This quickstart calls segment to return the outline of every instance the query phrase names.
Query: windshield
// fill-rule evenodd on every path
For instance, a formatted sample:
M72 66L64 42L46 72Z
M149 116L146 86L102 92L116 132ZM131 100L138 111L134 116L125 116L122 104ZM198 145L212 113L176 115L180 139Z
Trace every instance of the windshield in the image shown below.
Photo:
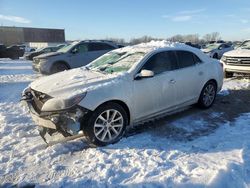
M44 48L40 48L35 51L37 52L43 51L46 47L42 47Z
M68 52L74 45L75 47L75 43L74 43L67 45L63 47L56 51L59 52L65 53Z
M87 66L86 67L91 70L101 72L110 74L115 73L125 72L129 70L132 66L143 58L145 54L144 52L132 52L134 53L128 52L111 52L104 55L97 59Z
M239 48L244 49L250 49L250 41L246 41L242 43Z
M216 49L218 48L220 44L209 44L204 47L207 49L211 49L209 50Z

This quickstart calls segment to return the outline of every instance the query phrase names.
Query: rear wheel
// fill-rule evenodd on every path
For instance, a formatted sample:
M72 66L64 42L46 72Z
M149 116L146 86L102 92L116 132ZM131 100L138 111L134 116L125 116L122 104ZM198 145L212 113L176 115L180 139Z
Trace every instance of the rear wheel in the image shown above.
M225 78L229 78L233 77L233 72L226 72L225 70L224 76Z
M107 103L97 108L90 116L87 121L87 124L84 129L84 132L90 145L101 146L103 146L115 143L119 141L122 137L124 133L126 127L128 123L128 117L125 110L119 105L115 103Z
M68 70L69 69L67 65L64 63L57 63L53 65L51 69L51 73L53 74L54 73L60 72L66 70Z
M206 83L201 92L199 99L198 104L201 108L206 108L204 109L211 107L213 104L215 100L216 96L216 89L217 91L216 83L214 81L210 81Z
M19 56L15 54L14 54L10 56L10 59L15 60L19 59Z

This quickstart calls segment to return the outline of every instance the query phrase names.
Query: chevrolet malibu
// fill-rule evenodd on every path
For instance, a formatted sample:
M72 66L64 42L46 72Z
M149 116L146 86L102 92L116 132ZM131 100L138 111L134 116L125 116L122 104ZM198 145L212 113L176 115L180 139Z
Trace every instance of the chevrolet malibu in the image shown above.
M43 139L45 134L52 135L59 132L66 137L74 137L80 133L84 135L89 143L96 146L103 146L115 143L119 141L128 127L146 122L175 112L188 105L197 104L202 108L210 108L213 104L217 93L222 88L223 78L223 68L217 60L209 58L199 50L179 43L169 43L165 41L161 42L154 42L127 47L109 52L84 67L66 71L49 76L40 78L32 83L23 92L23 99L29 107L31 115L34 121L40 128L40 133Z

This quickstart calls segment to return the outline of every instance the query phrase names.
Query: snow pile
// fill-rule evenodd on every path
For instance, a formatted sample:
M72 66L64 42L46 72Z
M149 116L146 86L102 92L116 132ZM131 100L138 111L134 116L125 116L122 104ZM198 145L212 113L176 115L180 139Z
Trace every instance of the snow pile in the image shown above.
M22 77L14 82L0 83L0 181L0 187L10 185L33 185L56 187L187 187L250 187L250 113L241 114L233 121L229 122L223 118L223 113L214 111L212 107L209 111L188 110L179 114L176 118L172 117L144 125L142 131L138 128L130 133L116 144L101 148L89 148L80 140L52 146L47 148L38 134L37 128L31 120L29 113L18 103L21 91L29 83L23 82ZM242 80L226 80L225 89L241 89L246 87L247 78ZM10 69L6 74L11 73Z
M225 96L230 94L229 90L235 90L250 89L250 82L249 78L244 78L240 80L238 80L234 78L233 78L234 81L233 82L231 81L232 79L228 79L224 81L222 89L219 93L219 95L221 95Z
M182 43L176 42L172 42L164 40L153 40L150 42L137 44L137 45L130 46L124 47L116 50L114 51L120 52L129 51L133 52L134 51L139 51L147 53L153 50L159 49L162 48L179 48L190 49L194 50L195 49L191 47Z

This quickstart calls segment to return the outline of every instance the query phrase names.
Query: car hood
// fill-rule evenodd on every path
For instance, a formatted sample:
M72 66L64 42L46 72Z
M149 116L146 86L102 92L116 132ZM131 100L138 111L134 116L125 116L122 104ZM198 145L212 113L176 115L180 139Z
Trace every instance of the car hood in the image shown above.
M106 75L96 72L89 71L82 67L82 68L73 69L71 70L65 71L48 76L42 77L35 81L31 83L30 87L34 90L44 93L52 97L68 97L82 93L91 89L95 89L98 87L103 86L104 83L112 83L112 80L117 79L118 79L117 76L113 75Z
M237 50L233 50L228 52L224 54L224 56L229 57L250 57L250 50L244 49L235 49Z
M51 52L43 54L42 54L36 57L39 58L43 59L48 58L54 56L60 55L64 53L61 52Z

